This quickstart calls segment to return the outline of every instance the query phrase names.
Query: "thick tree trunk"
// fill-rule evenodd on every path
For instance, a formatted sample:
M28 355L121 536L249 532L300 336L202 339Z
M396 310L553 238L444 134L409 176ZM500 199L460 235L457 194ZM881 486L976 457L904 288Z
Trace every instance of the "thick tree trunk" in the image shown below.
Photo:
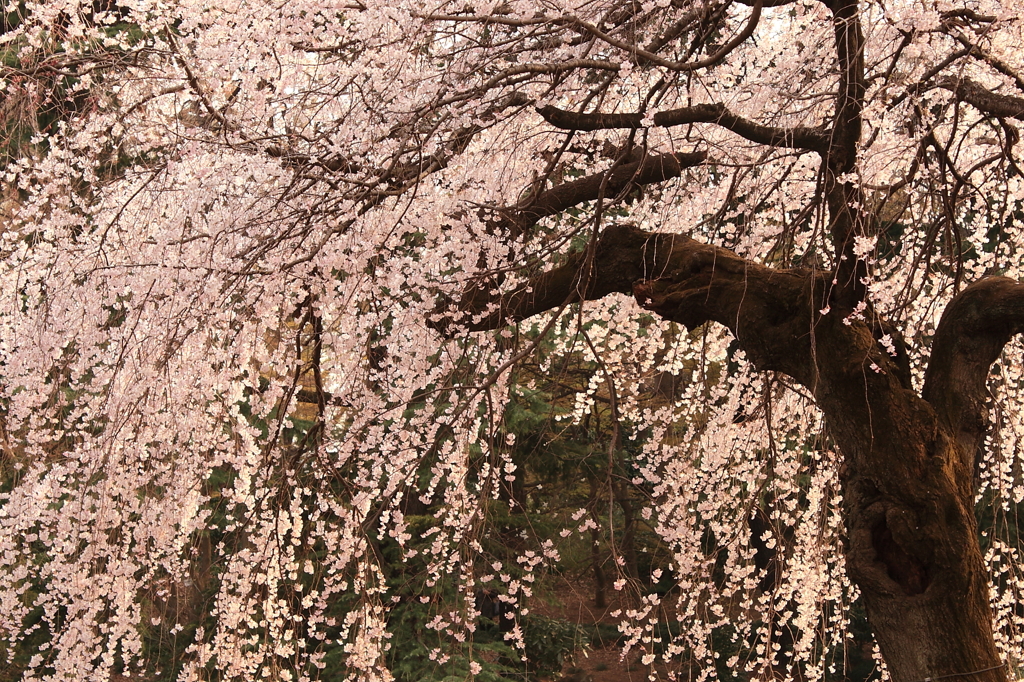
M972 470L948 426L941 423L933 407L890 375L872 370L871 349L865 348L871 340L863 328L836 329L843 324L835 319L820 324L818 354L822 370L814 394L845 460L844 498L848 535L847 570L862 592L870 624L894 679L909 682L950 675L967 680L1006 680L994 643L987 574L981 557L973 509Z
M611 113L562 110L549 105L537 110L553 127L576 131L680 126L701 123L716 125L759 145L817 153L822 160L821 195L828 207L828 230L834 250L835 271L825 276L802 270L774 270L679 235L652 234L619 225L607 226L598 243L514 291L496 297L489 283L467 288L457 306L471 330L489 329L576 301L600 298L612 292L632 293L642 307L691 328L713 320L729 328L750 360L760 369L785 373L811 391L844 458L843 490L847 520L847 568L862 592L870 621L894 681L915 682L938 678L996 682L1008 678L994 643L986 570L980 552L973 512L973 474L987 427L985 383L989 367L1011 335L1024 331L1024 285L996 277L973 284L950 304L936 332L924 388L919 396L911 386L908 360L896 333L867 306L867 262L858 257L856 244L879 235L878 219L856 181L866 93L865 48L859 0L823 0L831 15L836 57L834 110L820 127L769 127L736 115L721 103L708 103L655 112ZM567 208L681 175L684 168L702 162L704 153L622 156L610 170L560 185L494 215L488 226L511 237L526 236L537 221ZM935 84L991 116L1022 119L1024 99L995 93L967 79L943 78ZM757 1L749 26L754 27L766 2ZM437 326L442 330L453 321L439 310ZM885 350L894 347L884 335L896 338L897 358Z
M798 271L777 271L757 266L715 248L715 262L708 267L695 264L693 252L671 258L663 277L635 285L636 297L646 308L690 326L712 318L729 326L750 358L761 368L786 372L811 390L845 461L844 494L848 533L847 564L849 574L862 591L870 623L894 681L916 682L931 678L1002 681L1007 678L994 644L987 575L978 544L971 482L975 452L966 452L953 423L912 390L904 367L888 355L865 320L843 318L839 310L826 313L827 295L823 280Z

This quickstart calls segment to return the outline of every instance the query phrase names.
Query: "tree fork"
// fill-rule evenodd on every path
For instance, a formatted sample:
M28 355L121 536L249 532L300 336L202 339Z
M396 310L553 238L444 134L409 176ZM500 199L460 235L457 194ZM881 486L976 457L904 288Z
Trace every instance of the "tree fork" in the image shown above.
M848 535L847 568L862 592L869 620L894 680L911 682L950 675L963 680L1006 680L994 643L987 576L977 537L971 485L973 450L967 452L956 426L965 422L977 429L977 409L960 419L963 404L978 405L954 389L941 394L961 412L941 418L931 404L903 385L895 362L879 347L866 322L817 313L817 303L825 296L820 278L792 271L777 271L747 263L744 274L719 252L718 262L729 264L702 275L638 282L633 291L643 307L690 327L711 318L728 326L756 366L787 373L811 390L842 453L847 467L844 489ZM966 393L975 398L991 363L1011 334L1008 320L996 311L984 325L962 310L981 312L978 300L990 298L995 288L1022 287L1003 279L998 286L985 279L951 304L937 337L968 346L950 366L969 367L975 379ZM990 330L975 342L955 332L965 326ZM965 373L936 368L932 385L948 387L951 382L938 379ZM934 364L945 362L945 346L940 343Z
M1007 675L994 645L986 570L978 543L971 483L974 455L968 448L977 441L980 395L989 366L1012 335L1024 329L1024 285L998 277L975 282L950 304L940 324L925 393L935 404L908 388L900 363L879 344L867 319L854 319L824 312L829 289L825 276L802 269L776 270L744 259L730 251L681 236L646 232L622 225L606 228L589 263L581 255L511 292L485 301L478 296L462 302L463 311L485 311L471 329L491 329L573 301L597 299L614 292L631 293L643 308L691 329L712 320L728 327L758 370L783 372L810 389L845 460L844 500L847 528L847 569L864 597L870 623L895 681L914 682L928 678L1004 681Z

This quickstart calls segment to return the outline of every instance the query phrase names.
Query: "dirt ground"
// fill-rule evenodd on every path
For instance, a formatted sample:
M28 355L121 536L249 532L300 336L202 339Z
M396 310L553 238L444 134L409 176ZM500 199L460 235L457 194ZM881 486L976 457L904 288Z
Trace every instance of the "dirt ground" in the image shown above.
M622 620L621 613L624 609L624 599L621 593L609 590L607 607L600 609L594 606L594 589L585 581L577 582L561 581L542 599L535 599L530 606L531 613L581 624L598 624L615 626ZM634 652L624 658L621 646L611 643L604 646L597 645L585 652L578 654L575 660L566 664L561 680L565 682L645 682L648 678L649 670L640 664Z

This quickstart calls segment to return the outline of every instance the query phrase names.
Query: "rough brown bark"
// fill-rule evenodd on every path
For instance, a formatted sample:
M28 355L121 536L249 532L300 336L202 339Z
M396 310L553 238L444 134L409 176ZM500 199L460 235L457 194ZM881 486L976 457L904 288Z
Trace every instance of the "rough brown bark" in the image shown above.
M937 84L943 88L949 90L959 99L972 105L981 111L993 116L1008 118L1013 118L1024 121L1024 99L1009 95L1005 95L992 92L970 79L950 77L942 80Z
M989 369L1012 336L1024 331L1024 285L1006 278L990 277L973 284L956 297L945 310L932 345L931 360L926 375L922 396L933 406L940 418L956 437L964 468L975 471L981 454L988 425L988 393L986 385Z
M969 442L957 435L963 423L977 430L977 411L970 411L955 382L965 381L967 396L976 397L991 363L1010 336L1005 317L996 312L989 321L994 330L976 343L958 331L958 327L979 328L971 315L961 313L969 301L994 296L994 289L1021 288L1017 283L982 281L952 304L938 336L957 339L958 353L939 344L932 384L946 398L938 409L903 385L895 362L879 347L868 324L818 313L825 289L820 279L798 271L777 271L747 263L717 248L714 261L695 268L664 268L673 275L635 284L634 291L643 307L690 326L710 318L727 325L758 367L786 372L811 390L843 455L846 467L844 496L848 530L847 569L862 592L871 625L894 680L911 682L948 675L965 680L1005 680L1005 672L994 646L987 576L978 544L971 485L973 451L964 452ZM692 255L680 253L669 260L680 263L693 262Z

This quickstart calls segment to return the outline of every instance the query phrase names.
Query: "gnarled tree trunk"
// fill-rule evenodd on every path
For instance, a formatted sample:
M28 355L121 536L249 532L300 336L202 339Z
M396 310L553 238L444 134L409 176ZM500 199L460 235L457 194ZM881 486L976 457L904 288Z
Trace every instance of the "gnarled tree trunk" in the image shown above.
M894 679L912 681L951 675L974 680L1003 680L1007 677L994 645L987 575L979 547L973 508L972 474L985 430L984 389L989 367L1012 334L1020 331L1024 287L1008 279L990 278L971 286L950 304L938 329L923 397L913 391L905 368L875 340L884 325L821 313L825 282L807 273L775 271L748 263L722 250L684 243L674 249L660 277L633 286L638 301L653 312L691 326L713 318L729 327L758 367L787 373L812 391L845 460L844 496L848 531L847 567L862 592L870 623Z

